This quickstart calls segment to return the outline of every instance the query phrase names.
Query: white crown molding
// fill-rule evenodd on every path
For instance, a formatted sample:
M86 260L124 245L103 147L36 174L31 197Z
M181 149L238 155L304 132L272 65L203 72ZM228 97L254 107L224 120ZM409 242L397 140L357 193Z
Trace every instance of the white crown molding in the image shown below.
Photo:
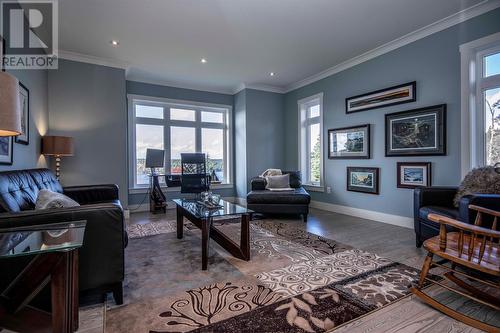
M235 90L231 89L222 89L207 88L206 86L196 85L192 85L178 84L180 83L164 80L147 79L139 78L130 75L126 75L127 81L131 81L143 83L169 87L176 88L185 89L215 93L233 95Z
M110 67L123 69L127 71L130 65L130 64L116 60L103 58L90 55L73 52L59 49L58 52L58 58L63 59L74 61L99 65Z
M241 83L233 90L233 94L236 94L245 89L250 89L264 91L276 93L280 93L282 94L286 92L284 87L256 84L249 84Z
M384 54L428 36L475 17L500 7L500 0L485 0L477 4L440 20L419 29L396 39L355 57L341 63L316 74L289 85L283 90L289 92L320 80L377 57Z

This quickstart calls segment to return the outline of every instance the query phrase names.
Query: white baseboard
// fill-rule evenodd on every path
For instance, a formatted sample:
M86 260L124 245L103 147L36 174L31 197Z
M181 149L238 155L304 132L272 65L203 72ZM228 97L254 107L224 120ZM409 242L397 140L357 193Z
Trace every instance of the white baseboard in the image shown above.
M328 203L317 201L311 201L310 207L332 212L353 216L361 218L375 221L408 228L413 229L414 225L414 221L413 218L390 214L374 211L340 205Z

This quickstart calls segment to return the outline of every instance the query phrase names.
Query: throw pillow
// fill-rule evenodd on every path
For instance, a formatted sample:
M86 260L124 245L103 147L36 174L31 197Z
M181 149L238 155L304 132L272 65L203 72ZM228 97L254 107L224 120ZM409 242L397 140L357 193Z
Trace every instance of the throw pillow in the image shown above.
M39 191L35 206L35 210L48 209L74 207L80 206L80 204L72 199L63 194L45 189Z
M270 176L266 177L267 185L266 184L266 189L271 190L283 190L281 191L287 190L291 190L290 185L290 178L289 174L284 174L286 175Z
M460 200L463 196L477 193L486 194L500 194L500 174L496 172L494 166L483 167L474 169L467 174L461 184L454 199L454 206L458 208Z

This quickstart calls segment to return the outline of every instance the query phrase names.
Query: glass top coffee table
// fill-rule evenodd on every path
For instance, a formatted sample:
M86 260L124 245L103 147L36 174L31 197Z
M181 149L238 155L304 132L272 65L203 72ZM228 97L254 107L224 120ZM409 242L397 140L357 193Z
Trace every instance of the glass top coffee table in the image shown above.
M206 270L208 265L208 255L209 239L211 238L215 241L232 255L237 258L248 261L250 260L250 234L249 225L253 211L239 205L223 200L219 200L220 207L214 208L209 208L203 204L194 199L174 199L177 211L177 239L183 238L183 222L185 217L202 230L202 270ZM214 217L234 216L235 215L239 216L241 224L241 233L240 244L238 245L220 230L214 227L212 223Z

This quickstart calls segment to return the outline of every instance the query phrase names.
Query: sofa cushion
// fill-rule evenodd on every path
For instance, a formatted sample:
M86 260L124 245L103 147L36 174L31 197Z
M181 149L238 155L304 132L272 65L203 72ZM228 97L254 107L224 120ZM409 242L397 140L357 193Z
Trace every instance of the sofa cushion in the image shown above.
M39 210L42 209L67 208L70 207L75 207L80 206L80 204L67 196L63 194L45 189L41 189L38 194L37 201L36 199L35 209Z
M290 187L293 188L298 188L302 186L301 179L301 172L299 171L283 171L283 174L289 174L290 176L290 181L289 179Z
M250 204L309 204L311 199L309 194L301 187L291 190L293 191L276 192L265 190L261 190L251 191L247 196L247 203Z
M284 175L268 176L264 178L266 178L266 189L273 190L273 189L284 190L289 190L291 189L289 183L290 177L289 173Z
M454 219L459 219L459 213L458 209L451 208L447 207L437 206L424 206L419 209L419 217L422 219L426 220L431 223L433 223L437 225L438 224L434 222L427 219L428 214L432 213L441 215Z
M52 172L47 169L32 169L30 170L21 170L0 172L0 212L17 212L27 210L34 209L39 190L44 189L49 189L55 192L62 192L62 188Z

